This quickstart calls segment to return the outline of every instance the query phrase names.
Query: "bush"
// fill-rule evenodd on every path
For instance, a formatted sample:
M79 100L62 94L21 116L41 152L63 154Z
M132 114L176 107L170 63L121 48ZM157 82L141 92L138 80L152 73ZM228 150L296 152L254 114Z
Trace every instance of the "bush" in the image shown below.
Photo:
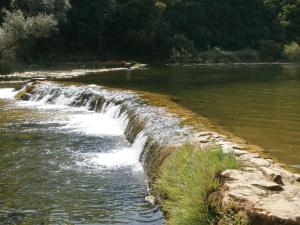
M15 59L14 58L10 58L7 56L6 56L1 60L0 61L0 75L8 74L13 72L16 71L23 69L23 65Z
M300 61L300 46L295 42L291 42L291 43L284 45L284 54L285 58L289 61Z
M271 40L262 40L261 42L260 40L258 51L259 49L259 55L261 59L268 61L272 61L277 60L281 58L282 58L282 46L279 44Z
M56 30L57 23L53 16L49 15L41 14L36 15L38 16L30 17L26 18L20 10L12 12L6 11L4 21L0 29L0 73L6 73L11 72L17 68L18 62L16 61L26 62L30 61L37 53L37 47L41 45L41 41L46 39Z
M0 61L0 75L2 75L10 73L13 71L14 71L14 67L12 63L10 62L4 61Z
M233 155L229 154L225 154L219 149L198 149L188 145L186 145L169 156L164 162L161 168L161 174L156 183L156 187L163 199L162 204L163 210L167 211L167 223L174 225L185 225L210 224L213 219L214 215L210 206L208 199L209 194L215 190L220 186L220 181L215 178L216 174L226 169L231 169L239 167L239 164Z
M194 42L189 40L183 35L176 35L173 37L172 44L173 46L171 50L170 57L172 61L177 62L184 61L186 61L184 62L193 60L196 55L197 51L194 45Z
M259 55L257 51L253 49L247 48L248 49L244 49L234 52L234 53L239 59L239 61L244 62L258 62L260 59Z
M0 57L1 59L5 58L4 53L7 52L11 52L11 55L14 55L17 59L22 60L26 60L31 57L34 53L35 48L37 42L50 36L52 32L56 29L57 24L53 16L48 15L40 14L34 17L30 17L26 18L20 10L12 12L6 12L6 17L4 18L4 22L0 28Z

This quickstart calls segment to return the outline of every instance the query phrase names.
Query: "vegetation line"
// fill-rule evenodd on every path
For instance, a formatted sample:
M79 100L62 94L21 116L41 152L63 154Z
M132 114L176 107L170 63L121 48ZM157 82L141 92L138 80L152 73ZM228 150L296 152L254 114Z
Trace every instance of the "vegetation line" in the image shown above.
M56 62L67 61L75 62L84 59L102 61L123 59L153 61L166 60L176 62L222 62L293 61L300 61L300 1L294 0L226 0L222 1L212 0L107 0L92 1L71 0L0 0L0 74L7 73L37 63L47 64L52 61Z

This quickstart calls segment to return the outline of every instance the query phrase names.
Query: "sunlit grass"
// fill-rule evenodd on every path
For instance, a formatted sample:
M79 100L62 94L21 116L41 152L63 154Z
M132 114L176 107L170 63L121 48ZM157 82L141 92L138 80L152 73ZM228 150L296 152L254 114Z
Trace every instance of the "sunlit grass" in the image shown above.
M214 177L217 173L226 169L239 168L239 163L232 154L225 154L219 149L212 148L202 149L198 149L189 145L185 145L168 157L164 162L161 168L160 176L156 182L156 189L162 197L162 208L167 214L167 223L174 225L182 225L211 224L214 217L214 213L211 208L208 199L209 194L216 190L220 185L220 181Z

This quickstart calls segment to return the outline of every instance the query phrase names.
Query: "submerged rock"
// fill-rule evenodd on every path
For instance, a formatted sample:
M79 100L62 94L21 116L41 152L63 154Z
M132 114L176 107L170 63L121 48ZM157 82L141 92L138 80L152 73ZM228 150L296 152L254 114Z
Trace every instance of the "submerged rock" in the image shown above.
M152 195L147 196L145 197L145 201L146 201L152 204L153 205L155 205L156 201L155 197Z

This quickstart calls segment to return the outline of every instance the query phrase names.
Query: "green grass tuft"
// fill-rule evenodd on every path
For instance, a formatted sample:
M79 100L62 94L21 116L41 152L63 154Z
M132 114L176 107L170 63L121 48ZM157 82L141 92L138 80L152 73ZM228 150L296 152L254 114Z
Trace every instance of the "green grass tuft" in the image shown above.
M239 167L239 163L232 154L225 154L219 149L210 148L206 149L198 149L189 145L185 145L176 151L167 158L162 165L160 177L156 181L155 185L162 198L161 205L166 214L168 224L177 225L198 225L211 224L216 215L213 211L209 203L208 198L209 194L216 190L220 185L220 181L215 178L216 174L226 169L233 169Z

